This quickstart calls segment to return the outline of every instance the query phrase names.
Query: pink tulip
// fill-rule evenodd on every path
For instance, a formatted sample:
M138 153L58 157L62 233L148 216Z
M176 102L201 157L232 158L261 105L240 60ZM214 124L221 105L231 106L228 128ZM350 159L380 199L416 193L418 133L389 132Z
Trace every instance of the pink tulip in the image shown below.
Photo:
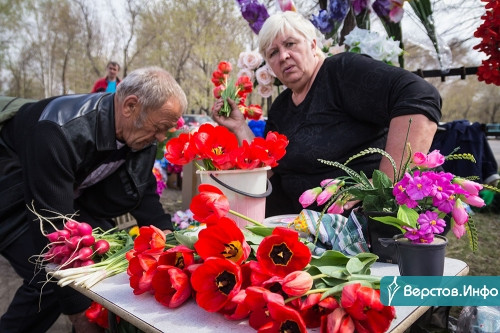
M300 196L299 201L301 204L303 208L305 208L309 206L316 201L316 199L321 192L322 192L322 188L320 187L315 187L315 188L307 190Z
M462 203L461 199L456 199L455 204L452 210L452 216L456 223L460 225L464 225L468 220L468 215L465 208Z
M303 296L306 292L310 290L313 284L313 280L310 274L304 271L293 271L283 278L282 285L282 289L287 295L292 296Z

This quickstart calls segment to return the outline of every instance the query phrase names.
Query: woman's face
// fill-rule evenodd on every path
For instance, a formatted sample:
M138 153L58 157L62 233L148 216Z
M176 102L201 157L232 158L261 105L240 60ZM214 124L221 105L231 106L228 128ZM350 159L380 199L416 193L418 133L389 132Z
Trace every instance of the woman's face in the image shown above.
M315 40L308 42L304 36L293 30L285 30L284 34L279 34L265 51L265 55L266 61L270 66L280 81L289 88L295 91L303 88L312 77L316 67L318 59L315 54L315 50L316 44Z

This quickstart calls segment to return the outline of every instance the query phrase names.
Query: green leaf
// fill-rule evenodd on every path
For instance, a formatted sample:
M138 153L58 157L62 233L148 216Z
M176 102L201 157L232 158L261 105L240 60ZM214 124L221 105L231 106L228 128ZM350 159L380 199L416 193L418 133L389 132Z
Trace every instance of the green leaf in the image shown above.
M175 239L181 244L186 246L194 250L194 244L197 242L198 238L198 234L201 229L202 228L195 228L193 229L189 229L189 231L185 230L179 231L175 231L174 234Z
M246 226L244 230L243 228L242 230L246 238L248 234L250 238L252 234L255 235L265 237L271 235L274 228L270 227L250 226Z
M371 217L371 219L378 221L385 224L393 226L400 229L404 234L405 230L401 227L404 225L408 225L405 222L395 217L391 216L387 216L383 217Z
M330 250L326 250L320 257L314 256L312 258L310 262L310 265L317 266L345 266L349 260L349 257L338 251Z
M419 213L412 209L407 207L406 205L401 205L399 207L397 215L398 219L402 220L407 225L413 227L411 228L416 228L417 226L417 220L419 216Z

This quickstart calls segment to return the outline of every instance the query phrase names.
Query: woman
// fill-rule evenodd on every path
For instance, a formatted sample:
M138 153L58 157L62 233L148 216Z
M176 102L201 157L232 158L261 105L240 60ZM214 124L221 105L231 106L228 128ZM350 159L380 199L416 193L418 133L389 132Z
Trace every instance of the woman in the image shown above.
M407 134L412 151L428 152L441 115L441 99L437 90L423 79L403 69L388 65L364 55L343 53L325 59L317 40L318 32L312 24L298 13L288 11L276 14L267 19L259 34L259 50L280 81L287 87L274 101L269 112L265 132L276 131L287 136L289 140L286 155L272 171L270 178L274 189L266 204L266 216L270 216L300 212L302 208L298 200L303 191L318 186L321 180L343 175L343 171L321 163L317 159L345 162L348 158L366 148L375 147L385 149L399 164L403 156ZM234 132L240 141L253 139L253 135L235 104L231 102L232 110L229 119L218 115L223 101L217 100L213 108L215 121ZM349 166L357 171L363 171L369 176L377 168L389 175L393 174L390 162L376 153L352 161Z

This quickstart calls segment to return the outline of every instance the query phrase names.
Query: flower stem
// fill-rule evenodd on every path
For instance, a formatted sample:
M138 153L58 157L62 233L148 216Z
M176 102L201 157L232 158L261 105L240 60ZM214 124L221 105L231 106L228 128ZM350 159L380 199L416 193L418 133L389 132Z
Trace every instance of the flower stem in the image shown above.
M263 224L251 218L241 214L237 212L230 209L229 212L230 213L247 221L252 223L257 226L264 227L266 227Z

